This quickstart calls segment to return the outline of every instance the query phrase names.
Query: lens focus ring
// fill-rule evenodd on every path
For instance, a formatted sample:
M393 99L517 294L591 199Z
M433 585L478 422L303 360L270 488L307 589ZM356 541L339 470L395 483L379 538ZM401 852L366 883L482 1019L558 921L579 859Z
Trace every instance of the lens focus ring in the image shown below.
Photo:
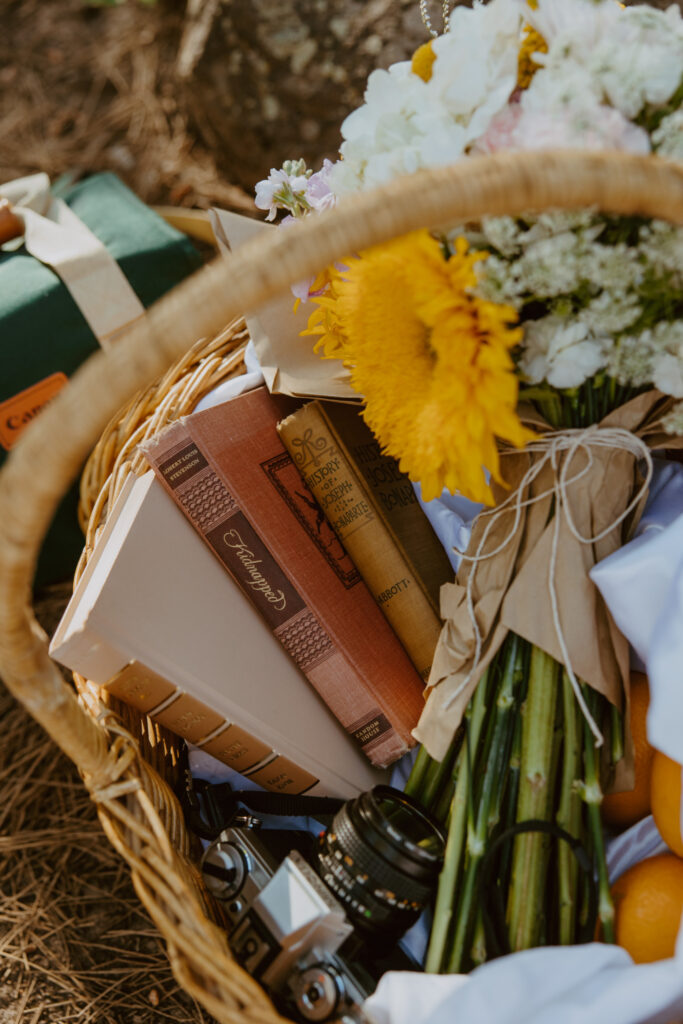
M335 818L331 831L326 838L330 853L334 856L340 855L349 872L357 877L367 876L369 892L384 888L396 894L399 899L424 904L429 898L433 887L411 879L378 856L363 837L359 836L344 806ZM353 863L349 864L345 858L350 858Z

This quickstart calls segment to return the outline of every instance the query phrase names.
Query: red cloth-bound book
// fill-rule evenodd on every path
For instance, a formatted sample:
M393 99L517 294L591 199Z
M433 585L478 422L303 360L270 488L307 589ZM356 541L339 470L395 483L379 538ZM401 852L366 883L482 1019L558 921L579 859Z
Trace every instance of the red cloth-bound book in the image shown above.
M304 482L277 434L277 424L287 410L262 387L227 402L184 418L145 444L145 453L162 482L214 553L255 606L342 725L353 736L376 767L388 766L415 744L411 734L423 708L423 682Z

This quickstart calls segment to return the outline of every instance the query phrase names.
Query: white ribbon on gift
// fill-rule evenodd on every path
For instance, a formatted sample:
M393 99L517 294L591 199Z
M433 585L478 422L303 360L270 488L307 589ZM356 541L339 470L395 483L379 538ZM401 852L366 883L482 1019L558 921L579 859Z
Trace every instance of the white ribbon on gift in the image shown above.
M47 174L39 173L0 186L0 197L10 201L12 212L24 225L24 247L35 258L53 269L63 281L101 346L105 347L121 330L145 314L144 307L119 266L104 245L70 208L67 204L50 193L50 183Z

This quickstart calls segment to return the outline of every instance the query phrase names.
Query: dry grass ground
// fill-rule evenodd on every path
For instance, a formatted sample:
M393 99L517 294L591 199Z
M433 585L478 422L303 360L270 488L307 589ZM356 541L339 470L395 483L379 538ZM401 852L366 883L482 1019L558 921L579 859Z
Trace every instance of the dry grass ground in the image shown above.
M126 866L103 835L91 801L74 768L27 713L16 704L0 682L0 1024L159 1024L166 1020L182 1024L201 1024L209 1019L175 983L159 937L136 898ZM51 629L69 592L64 586L43 597L39 605L42 620Z

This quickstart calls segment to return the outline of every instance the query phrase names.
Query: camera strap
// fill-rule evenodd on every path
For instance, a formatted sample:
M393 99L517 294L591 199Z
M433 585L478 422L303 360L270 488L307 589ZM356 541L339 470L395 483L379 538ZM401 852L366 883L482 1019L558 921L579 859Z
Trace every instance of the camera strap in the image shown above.
M201 779L193 778L188 770L185 777L185 785L182 800L186 818L191 829L203 839L213 840L225 829L237 823L258 826L261 822L256 818L239 821L245 817L244 808L256 815L263 814L281 817L312 817L326 825L345 802L337 798L284 794L253 790L233 790L229 782L212 784Z

